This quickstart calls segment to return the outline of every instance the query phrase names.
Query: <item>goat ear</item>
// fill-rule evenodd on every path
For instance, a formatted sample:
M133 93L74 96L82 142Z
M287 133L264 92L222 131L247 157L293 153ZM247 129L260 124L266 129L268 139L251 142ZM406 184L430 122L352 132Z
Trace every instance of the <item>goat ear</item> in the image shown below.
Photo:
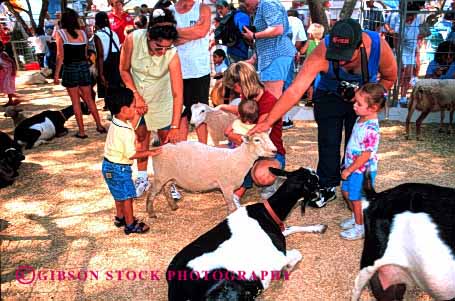
M273 168L274 167L269 167L269 171L276 176L285 177L287 177L287 172L281 169Z
M242 137L242 139L243 143L248 144L250 141L250 137L245 135L240 136Z

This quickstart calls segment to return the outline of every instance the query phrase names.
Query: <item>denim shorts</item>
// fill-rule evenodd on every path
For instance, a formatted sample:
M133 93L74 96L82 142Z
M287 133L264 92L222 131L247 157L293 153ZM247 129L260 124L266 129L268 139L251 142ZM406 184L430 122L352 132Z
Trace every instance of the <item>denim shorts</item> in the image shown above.
M80 62L78 63L71 63L63 65L62 74L62 86L68 88L72 88L80 86L91 86L91 79L88 62Z
M363 186L364 174L362 173L357 173L355 172L350 175L346 181L342 181L342 183L341 190L347 192L348 192L350 201L356 201L361 200L362 196L364 196L363 190ZM374 187L376 172L370 172L372 187Z
M251 169L246 176L242 185L242 187L243 187L248 189L253 187L253 180L251 174ZM285 156L281 154L277 153L274 158L275 160L279 161L281 170L282 169L284 169L285 165Z
M267 81L281 81L279 80L285 81L288 76L290 68L294 58L287 56L283 56L277 58L272 61L269 66L259 72L259 77L262 82Z
M136 196L136 192L134 184L132 178L132 170L130 165L126 164L113 163L104 158L102 165L102 173L108 187L115 201L123 201L137 197Z

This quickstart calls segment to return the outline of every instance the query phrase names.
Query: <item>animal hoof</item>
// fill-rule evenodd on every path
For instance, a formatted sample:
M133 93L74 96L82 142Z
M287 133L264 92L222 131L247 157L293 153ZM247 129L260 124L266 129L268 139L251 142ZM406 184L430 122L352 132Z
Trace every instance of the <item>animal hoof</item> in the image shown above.
M321 224L320 226L321 228L319 233L324 234L326 231L328 227L327 225Z
M175 205L171 206L171 209L174 211L178 209L179 208L178 205L174 204Z

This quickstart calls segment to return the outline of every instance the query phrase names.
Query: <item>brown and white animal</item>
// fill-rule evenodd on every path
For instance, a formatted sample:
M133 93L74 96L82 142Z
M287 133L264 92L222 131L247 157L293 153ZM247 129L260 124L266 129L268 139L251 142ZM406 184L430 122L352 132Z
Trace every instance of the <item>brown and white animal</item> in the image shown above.
M5 109L4 117L9 117L13 119L14 127L15 127L22 121L26 118L22 112L23 112L23 109L16 106L10 106Z
M318 176L310 170L301 168L292 172L288 172L276 169L269 169L274 175L287 177L285 181L271 197L265 203L258 203L241 208L230 214L227 218L183 248L172 260L166 272L168 284L168 301L195 300L253 300L260 294L269 287L272 279L278 279L282 271L287 276L303 256L299 250L295 249L288 250L282 222L299 202L303 199L300 205L303 212L307 202L316 197L319 190L319 183ZM324 233L326 226L321 224L303 227L300 232ZM185 281L180 275L186 275ZM252 274L261 276L255 278Z
M152 187L149 191L147 198L147 210L150 217L156 217L153 207L153 203L157 194L161 191L162 187L168 182L172 180L180 187L188 191L195 192L204 192L216 189L221 189L229 211L234 211L238 205L234 204L233 197L233 191L242 185L245 176L259 157L273 157L276 153L276 148L270 139L268 133L257 133L249 137L244 137L244 143L236 149L219 148L210 146L197 142L189 141L185 141L175 144L167 144L162 147L162 152L153 158L154 179ZM174 210L178 208L174 201L167 197L170 207Z
M24 84L27 85L43 84L47 84L47 82L46 78L47 78L52 74L52 70L50 69L43 69L42 71L33 73L34 74L26 75L25 74L25 79Z
M200 103L192 105L191 109L192 113L191 121L190 122L197 127L202 123L206 123L208 132L215 146L219 145L221 141L226 140L226 138L224 134L227 127L231 125L233 121L238 117L233 114L229 113L222 110L218 110L207 105Z
M439 132L443 132L443 125L445 113L445 110L450 111L450 119L447 128L447 133L450 133L450 128L452 127L454 111L455 111L455 79L424 79L417 82L413 89L408 107L408 114L406 120L406 139L409 139L410 129L410 121L415 110L418 110L422 112L416 121L416 139L421 140L421 125L423 121L428 115L431 112L441 111L441 115Z
M416 284L436 300L454 300L455 296L455 189L428 184L419 184L413 183L403 184L388 190L378 193L371 189L370 181L367 176L365 188L368 206L364 211L365 235L364 246L361 259L361 269L356 279L351 300L358 300L365 285L369 282L374 296L379 300L402 300L407 286Z

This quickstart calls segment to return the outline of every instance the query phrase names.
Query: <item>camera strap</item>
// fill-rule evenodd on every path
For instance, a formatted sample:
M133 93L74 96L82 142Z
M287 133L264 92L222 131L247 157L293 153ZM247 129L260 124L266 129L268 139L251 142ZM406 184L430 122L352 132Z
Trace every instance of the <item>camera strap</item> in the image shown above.
M363 42L362 42L360 46L361 62L361 70L362 84L369 82L370 76L369 77L368 63L369 65L368 59L365 48ZM340 73L340 68L339 61L333 61L333 68L337 81L341 81L339 73Z

